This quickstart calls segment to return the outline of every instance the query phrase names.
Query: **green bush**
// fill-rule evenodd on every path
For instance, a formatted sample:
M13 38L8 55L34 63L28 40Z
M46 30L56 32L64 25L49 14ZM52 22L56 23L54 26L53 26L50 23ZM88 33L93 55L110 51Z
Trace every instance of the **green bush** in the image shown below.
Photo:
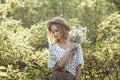
M38 26L39 25L32 25L34 26L30 28L32 29L24 28L23 28L20 21L18 21L11 19L6 19L5 21L1 22L0 29L0 43L0 66L5 68L4 69L0 69L2 71L0 75L0 78L6 80L29 80L33 79L38 80L36 79L50 78L48 77L44 76L49 74L49 70L48 72L46 61L47 63L47 56L48 50L42 47L41 46L41 50L39 50L40 48L39 46L38 49L36 49L37 46L35 45L40 45L40 46L45 45L46 47L46 44L40 44L45 40L46 40L46 33L42 24ZM42 33L43 35L40 34ZM46 73L47 71L48 73Z
M99 80L97 79L102 80L118 80L120 79L119 75L120 75L119 71L120 69L120 58L119 60L120 54L120 34L119 36L120 32L120 14L114 13L113 13L104 20L99 24L97 29L92 33L97 34L95 38L95 40L91 41L89 39L87 43L83 43L83 49L85 61L85 65L83 69L83 80L85 79L86 80L93 80L91 79Z
M120 78L120 58L119 60L120 54L120 20L120 16L119 12L113 13L114 11L119 10L119 0L114 1L112 0L60 0L54 1L56 0L35 0L37 1L31 0L1 0L0 3L0 80L49 80L51 76L51 69L47 69L47 64L48 50L47 33L46 26L47 20L54 17L55 16L62 16L66 18L67 19L71 29L75 26L81 27L82 26L86 26L89 31L87 34L87 41L81 44L82 45L83 53L85 61L85 65L82 68L82 80L119 80Z

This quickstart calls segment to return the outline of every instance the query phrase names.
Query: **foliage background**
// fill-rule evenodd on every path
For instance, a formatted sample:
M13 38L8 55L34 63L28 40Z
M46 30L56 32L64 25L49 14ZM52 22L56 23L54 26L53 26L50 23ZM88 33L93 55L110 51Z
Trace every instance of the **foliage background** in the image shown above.
M74 25L80 25L79 27L83 26L88 28L89 32L87 32L87 40L83 43L81 43L83 51L84 58L85 60L85 64L82 69L82 80L119 80L120 78L120 11L120 0L0 0L0 80L49 80L51 75L51 70L47 68L48 46L47 38L46 23L51 19L56 16L62 16L67 19L69 24L71 28L72 29Z

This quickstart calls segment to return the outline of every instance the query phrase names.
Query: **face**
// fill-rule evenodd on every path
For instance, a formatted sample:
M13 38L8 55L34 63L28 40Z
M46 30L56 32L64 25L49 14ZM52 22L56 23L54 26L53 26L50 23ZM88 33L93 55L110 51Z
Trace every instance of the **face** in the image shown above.
M55 39L57 39L57 40L61 38L60 32L57 27L56 25L52 25L51 27L51 31Z

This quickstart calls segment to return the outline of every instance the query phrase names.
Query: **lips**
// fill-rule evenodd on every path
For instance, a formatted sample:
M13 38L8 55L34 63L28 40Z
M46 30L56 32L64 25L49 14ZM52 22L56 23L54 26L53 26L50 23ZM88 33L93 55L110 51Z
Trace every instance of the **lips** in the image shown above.
M53 36L57 39L60 37L58 36Z
M55 38L58 38L58 36L55 36Z

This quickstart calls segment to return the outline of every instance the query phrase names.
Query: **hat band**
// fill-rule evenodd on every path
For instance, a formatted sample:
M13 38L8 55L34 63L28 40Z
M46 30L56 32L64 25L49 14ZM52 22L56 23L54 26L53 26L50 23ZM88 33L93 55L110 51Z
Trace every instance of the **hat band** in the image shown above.
M66 23L60 20L54 20L55 22L59 22L64 24Z

